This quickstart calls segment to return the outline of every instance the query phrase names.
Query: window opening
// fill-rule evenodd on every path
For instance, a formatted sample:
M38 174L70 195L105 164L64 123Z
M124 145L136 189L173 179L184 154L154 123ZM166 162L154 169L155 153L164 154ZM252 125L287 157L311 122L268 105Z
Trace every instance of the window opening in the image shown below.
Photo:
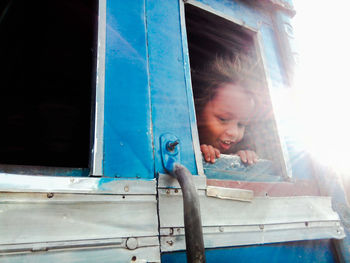
M44 1L6 0L0 6L0 57L1 91L0 118L2 125L0 132L0 163L8 165L19 165L86 168L89 166L90 150L90 135L93 104L93 95L95 87L98 0L58 0Z
M204 158L203 167L208 178L215 178L219 177L223 179L272 181L281 180L285 174L283 156L272 111L271 103L264 75L263 64L259 55L256 32L217 15L199 8L190 4L185 4L185 18L191 70L191 75L201 150ZM220 151L220 158L216 158ZM213 165L214 156L216 160Z

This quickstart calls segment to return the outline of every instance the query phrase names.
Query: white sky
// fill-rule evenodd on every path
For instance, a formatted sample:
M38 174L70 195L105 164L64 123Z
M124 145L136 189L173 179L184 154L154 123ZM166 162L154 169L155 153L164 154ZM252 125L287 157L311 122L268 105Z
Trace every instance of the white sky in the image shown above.
M294 89L295 93L297 115L301 124L300 135L312 153L322 161L332 165L343 172L350 172L350 74L350 13L350 2L343 0L328 1L322 0L293 0L297 13L293 20L294 29L300 56L300 65Z

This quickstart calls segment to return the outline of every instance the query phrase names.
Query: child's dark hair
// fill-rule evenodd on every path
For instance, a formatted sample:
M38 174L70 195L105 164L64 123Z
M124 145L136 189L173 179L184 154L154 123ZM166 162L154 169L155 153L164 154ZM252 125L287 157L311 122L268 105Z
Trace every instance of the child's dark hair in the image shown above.
M238 84L253 96L254 81L256 78L253 73L253 69L254 67L247 56L240 55L222 56L217 55L214 60L210 61L207 65L203 66L202 69L192 70L191 75L196 109L197 113L201 111L208 102L215 97L217 90L222 84L229 83Z

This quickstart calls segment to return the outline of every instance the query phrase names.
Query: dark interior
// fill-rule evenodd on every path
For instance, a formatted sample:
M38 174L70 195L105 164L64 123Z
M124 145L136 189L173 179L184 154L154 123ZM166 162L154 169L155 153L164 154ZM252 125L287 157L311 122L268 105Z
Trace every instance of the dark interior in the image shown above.
M257 111L253 119L246 129L244 137L240 144L254 150L260 158L270 160L282 160L281 150L274 119L268 90L264 83L264 71L258 52L254 38L254 32L242 26L220 16L197 7L190 4L185 4L185 18L191 70L191 75L193 91L195 101L202 93L200 87L201 75L196 73L203 73L203 66L205 73L205 68L208 62L215 59L215 56L229 56L237 54L244 57L247 61L252 62L249 77L250 84L254 91ZM276 169L282 169L281 165ZM275 163L279 166L279 161Z
M186 27L190 59L191 69L200 69L202 65L211 60L217 55L244 53L250 56L254 56L254 53L252 49L253 45L253 38L240 26L226 19L189 4L188 3L185 7Z
M88 167L89 162L91 124L95 81L97 16L98 10L97 0L38 0L34 1L20 0L6 0L0 2L0 60L1 92L0 117L1 124L0 135L0 164L7 164L66 167Z

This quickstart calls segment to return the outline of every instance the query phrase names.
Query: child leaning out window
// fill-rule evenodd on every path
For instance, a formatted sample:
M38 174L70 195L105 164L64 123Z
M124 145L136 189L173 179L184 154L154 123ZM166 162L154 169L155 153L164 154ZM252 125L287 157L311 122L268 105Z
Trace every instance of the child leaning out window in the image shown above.
M244 138L246 127L250 122L254 116L256 108L256 101L254 98L254 94L250 88L250 83L248 79L249 74L244 68L242 60L238 56L232 57L221 57L217 56L214 60L202 69L197 72L193 71L192 78L194 92L200 144L201 151L206 162L210 162L214 163L216 158L220 158L220 153L239 155L243 163L250 164L257 162L258 157L255 151L242 143Z

